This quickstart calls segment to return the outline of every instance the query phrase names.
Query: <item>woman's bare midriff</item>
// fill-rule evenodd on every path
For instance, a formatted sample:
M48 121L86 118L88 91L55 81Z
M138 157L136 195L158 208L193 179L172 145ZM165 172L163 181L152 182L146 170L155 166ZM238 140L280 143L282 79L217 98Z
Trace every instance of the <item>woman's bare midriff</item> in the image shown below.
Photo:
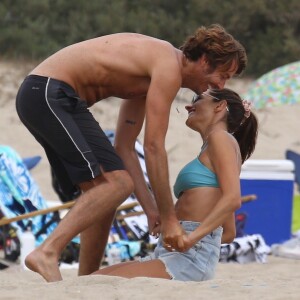
M211 211L214 207L221 196L220 188L204 187L200 187L198 188L194 188L187 191L182 194L176 202L175 207L176 213L178 220L182 220L198 222L202 222L205 218Z

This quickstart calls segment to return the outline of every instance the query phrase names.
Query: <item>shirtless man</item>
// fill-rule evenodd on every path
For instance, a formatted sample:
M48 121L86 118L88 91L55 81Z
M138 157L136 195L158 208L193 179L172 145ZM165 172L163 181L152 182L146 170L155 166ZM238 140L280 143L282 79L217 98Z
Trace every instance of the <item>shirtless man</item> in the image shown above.
M54 172L62 186L78 185L83 192L74 206L44 243L30 254L26 260L27 266L44 277L47 282L62 280L57 262L63 249L72 238L80 233L81 242L79 275L86 275L98 270L116 209L132 192L136 194L148 218L149 231L155 234L161 231L165 243L180 251L184 248L183 239L184 232L176 217L169 181L167 156L165 148L165 141L171 104L182 86L200 94L209 88L223 88L226 81L236 74L240 74L245 69L247 58L244 48L218 24L207 28L201 27L178 49L165 41L135 33L121 33L100 37L75 44L58 51L40 64L25 79L19 90L17 97L17 110L21 120L44 148ZM121 105L117 126L114 150L99 125L87 109L95 103L112 96L125 99ZM154 197L147 187L134 148L135 141L145 121L144 147L147 170Z

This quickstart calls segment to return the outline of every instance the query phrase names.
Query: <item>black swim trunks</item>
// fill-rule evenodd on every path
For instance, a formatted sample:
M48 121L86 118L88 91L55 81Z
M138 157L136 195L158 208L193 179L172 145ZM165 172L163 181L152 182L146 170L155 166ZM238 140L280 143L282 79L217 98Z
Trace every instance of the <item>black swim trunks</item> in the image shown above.
M62 188L69 189L71 185L75 186L80 183L90 180L101 174L100 166L106 172L125 169L124 165L122 161L115 151L109 140L89 110L85 101L80 99L79 97L71 86L61 81L46 77L34 75L29 75L25 79L20 88L16 100L16 106L19 117L24 124L37 140L44 148L51 166Z

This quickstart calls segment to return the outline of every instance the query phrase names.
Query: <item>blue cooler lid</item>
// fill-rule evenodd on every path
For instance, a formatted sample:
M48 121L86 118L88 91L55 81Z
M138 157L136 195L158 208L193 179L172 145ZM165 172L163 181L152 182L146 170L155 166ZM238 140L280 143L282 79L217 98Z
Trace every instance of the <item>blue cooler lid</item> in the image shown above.
M294 181L295 177L294 173L295 169L294 163L290 160L248 160L243 164L240 179L265 179L290 180Z

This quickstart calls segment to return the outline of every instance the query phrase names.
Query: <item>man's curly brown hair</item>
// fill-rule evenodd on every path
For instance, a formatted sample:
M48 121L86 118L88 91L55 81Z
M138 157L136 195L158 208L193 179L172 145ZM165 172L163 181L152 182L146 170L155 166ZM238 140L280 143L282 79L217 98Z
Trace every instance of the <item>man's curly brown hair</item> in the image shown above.
M187 39L180 48L188 59L192 61L197 61L203 55L205 55L210 65L213 70L220 66L222 71L228 71L231 67L233 62L236 62L238 66L236 74L241 74L247 66L247 57L245 49L231 34L227 33L225 29L220 24L214 24L208 27L201 26L197 29L194 35L188 37Z

